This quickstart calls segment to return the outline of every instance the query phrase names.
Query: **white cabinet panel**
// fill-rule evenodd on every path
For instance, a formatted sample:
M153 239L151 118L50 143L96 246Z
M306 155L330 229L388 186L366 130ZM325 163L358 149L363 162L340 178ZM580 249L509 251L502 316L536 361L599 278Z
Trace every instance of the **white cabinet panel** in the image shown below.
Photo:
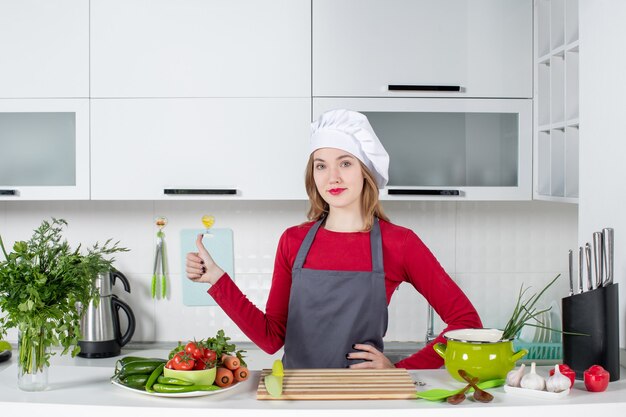
M527 99L389 98L313 98L313 118L317 117L325 111L337 108L346 108L365 113L390 157L389 182L381 194L381 199L392 200L438 199L449 200L531 200L532 193L532 100Z
M216 99L92 99L92 199L268 199L305 199L304 170L307 159L310 118L310 99L251 99L222 98ZM164 189L237 190L235 195L165 195Z
M526 0L321 0L313 0L313 96L366 96L405 97L409 96L532 98L532 0ZM389 91L389 85L424 86L459 86L461 91Z
M311 13L309 0L235 0L229 1L207 0L91 0L91 91L94 97L310 97L311 53Z
M0 99L0 200L62 200L89 199L89 99Z
M89 2L84 0L0 0L0 98L42 98L89 97Z

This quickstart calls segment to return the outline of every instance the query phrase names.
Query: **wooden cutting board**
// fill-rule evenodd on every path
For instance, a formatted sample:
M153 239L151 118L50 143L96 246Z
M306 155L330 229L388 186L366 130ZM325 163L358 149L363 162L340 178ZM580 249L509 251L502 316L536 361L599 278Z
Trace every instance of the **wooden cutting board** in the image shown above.
M272 397L265 388L264 377L271 373L271 369L263 369L257 392L257 400L367 400L416 399L416 389L407 369L362 370L344 369L288 369L284 371L285 375L283 381L283 394L279 397Z

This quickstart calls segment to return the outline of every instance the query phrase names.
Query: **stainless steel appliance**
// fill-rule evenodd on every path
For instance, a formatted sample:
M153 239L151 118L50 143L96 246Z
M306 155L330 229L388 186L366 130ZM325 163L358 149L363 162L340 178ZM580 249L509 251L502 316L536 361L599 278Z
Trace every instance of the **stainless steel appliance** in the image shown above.
M111 270L110 272L102 273L95 278L94 283L100 294L99 301L90 303L87 307L81 320L81 327L82 337L79 344L81 350L79 356L87 358L103 358L116 356L121 353L121 347L129 342L135 332L135 317L129 306L112 293L112 288L117 278L121 281L126 292L130 293L130 286L127 278L117 270ZM121 308L127 316L127 328L123 335L121 332L119 312Z

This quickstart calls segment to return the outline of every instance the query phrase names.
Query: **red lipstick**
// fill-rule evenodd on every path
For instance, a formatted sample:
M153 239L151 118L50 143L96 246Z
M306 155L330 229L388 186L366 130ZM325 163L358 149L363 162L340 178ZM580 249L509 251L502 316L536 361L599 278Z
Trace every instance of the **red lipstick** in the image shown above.
M342 192L346 190L346 188L334 188L327 191L332 195L338 195L342 193Z

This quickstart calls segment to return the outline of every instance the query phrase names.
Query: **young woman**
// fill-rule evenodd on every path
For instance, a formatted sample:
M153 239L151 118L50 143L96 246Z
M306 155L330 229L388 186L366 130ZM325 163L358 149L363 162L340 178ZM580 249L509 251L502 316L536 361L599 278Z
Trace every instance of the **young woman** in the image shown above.
M471 303L413 231L409 229L392 224L384 213L378 199L378 189L384 187L388 179L389 157L364 115L348 110L334 110L324 114L312 124L311 153L306 169L305 182L310 201L309 222L287 229L280 238L276 257L272 283L265 313L251 303L228 276L213 260L202 244L202 235L197 238L198 253L187 254L186 270L190 280L212 284L209 293L229 316L255 344L271 355L284 346L283 364L289 368L386 368L399 367L411 369L440 367L443 362L430 345L396 364L391 363L383 354L383 340L387 327L387 306L395 289L403 282L408 282L423 295L447 325L446 330L481 327L480 319ZM441 335L432 343L444 341Z

